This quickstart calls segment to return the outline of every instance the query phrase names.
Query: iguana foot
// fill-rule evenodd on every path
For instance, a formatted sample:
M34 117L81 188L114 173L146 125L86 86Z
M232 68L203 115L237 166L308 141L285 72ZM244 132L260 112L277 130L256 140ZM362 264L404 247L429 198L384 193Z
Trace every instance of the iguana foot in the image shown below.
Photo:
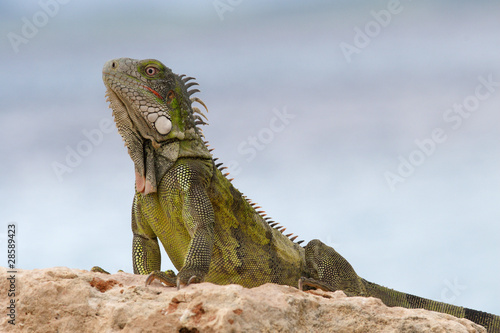
M319 289L326 291L333 291L337 290L328 284L328 283L311 278L303 277L301 277L298 282L298 289L300 290L304 290L304 287L309 287ZM309 288L305 289L308 290Z
M303 291L310 290L310 288L314 288L329 292L333 292L340 289L332 287L329 283L328 283L311 278L301 277L298 282L298 289ZM358 295L345 290L341 290L347 295L345 296L354 296ZM304 287L309 287L305 289L304 288Z
M95 266L91 268L91 272L97 272L107 274L111 274L100 267L99 266Z
M311 240L305 247L305 256L307 277L302 277L299 281L299 287L304 285L321 289L327 291L332 291L341 290L348 296L361 296L366 294L366 290L361 278L356 273L348 261L331 247L326 245L318 240Z
M158 280L166 285L171 287L176 286L178 286L175 273L171 270L167 270L166 272L158 271L154 271L147 277L146 282L146 286L150 285L154 280Z
M203 281L204 277L207 273L202 270L197 268L188 267L184 266L179 272L177 276L177 288L179 289L181 284L187 286L193 283L199 283Z

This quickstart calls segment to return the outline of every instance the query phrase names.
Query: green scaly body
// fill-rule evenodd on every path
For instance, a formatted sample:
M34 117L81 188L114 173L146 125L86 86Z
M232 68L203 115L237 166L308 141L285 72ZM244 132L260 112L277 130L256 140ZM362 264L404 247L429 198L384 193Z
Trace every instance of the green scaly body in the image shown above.
M500 332L500 318L491 314L429 300L383 287L360 278L348 262L332 248L315 239L303 247L289 234L285 236L283 227L279 226L234 187L208 149L198 126L204 124L204 114L191 103L198 102L204 106L199 99L189 97L195 92L193 78L177 75L157 60L137 60L122 58L106 62L103 71L103 78L118 129L123 138L135 165L136 177L136 194L134 199L132 217L134 274L150 274L148 282L158 278L169 286L204 281L220 284L236 283L246 287L254 287L268 282L307 288L317 287L327 290L343 290L348 296L370 296L380 298L386 305L433 310L469 319L486 327L489 332ZM158 239L179 272L176 277L172 272L160 272L160 251Z

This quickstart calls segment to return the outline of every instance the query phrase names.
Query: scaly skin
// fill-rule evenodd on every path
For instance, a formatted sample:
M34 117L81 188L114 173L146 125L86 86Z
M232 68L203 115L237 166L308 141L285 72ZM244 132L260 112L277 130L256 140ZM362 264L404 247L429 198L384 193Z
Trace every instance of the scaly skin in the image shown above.
M486 327L491 332L500 332L500 318L490 314L425 299L379 286L360 278L348 262L332 248L317 240L312 240L304 248L292 236L283 234L284 228L272 221L253 203L235 189L207 148L199 125L204 125L204 114L191 103L203 101L189 97L198 90L189 90L195 83L189 78L177 75L157 60L137 60L121 58L106 62L103 71L103 78L118 129L124 140L135 166L136 186L132 216L134 274L150 274L146 282L158 279L170 286L204 281L220 284L236 283L246 287L253 287L269 282L305 288L321 288L327 290L343 290L348 296L371 296L379 298L387 305L434 310L469 319ZM160 271L160 251L158 239L179 273Z

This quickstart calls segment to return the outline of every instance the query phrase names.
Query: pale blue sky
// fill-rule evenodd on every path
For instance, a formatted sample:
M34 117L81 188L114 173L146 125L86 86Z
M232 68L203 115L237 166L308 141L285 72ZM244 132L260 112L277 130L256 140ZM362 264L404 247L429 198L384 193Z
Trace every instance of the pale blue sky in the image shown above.
M366 280L417 295L500 314L500 241L500 178L499 174L500 150L500 38L499 1L401 1L398 7L388 7L388 1L307 1L278 1L271 6L265 1L243 1L222 11L215 1L174 2L74 1L42 8L38 1L11 1L0 3L0 106L0 150L3 157L0 166L0 241L5 242L6 224L14 220L18 224L19 267L29 269L59 266L87 269L97 264L111 271L132 271L130 213L134 187L133 165L116 130L105 123L112 117L104 97L101 69L104 62L115 57L157 58L177 72L196 77L202 91L198 96L208 105L210 125L204 131L219 159L232 165L235 186L259 204L289 231L308 241L317 238L335 247ZM54 172L54 165L65 165L68 172ZM395 180L393 191L386 178L389 171ZM164 255L162 269L173 268ZM406 171L404 163L415 164Z

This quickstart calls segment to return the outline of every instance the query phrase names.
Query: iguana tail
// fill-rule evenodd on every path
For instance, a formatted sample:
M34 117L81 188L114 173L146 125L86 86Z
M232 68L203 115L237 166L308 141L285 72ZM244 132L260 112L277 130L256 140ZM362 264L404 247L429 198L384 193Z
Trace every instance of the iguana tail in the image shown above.
M397 291L378 285L362 279L363 285L364 283L368 295L381 299L383 303L389 306L396 306L408 308L422 308L428 310L440 312L449 314L459 318L464 318L472 321L486 328L488 332L500 333L500 317L492 314L436 301L431 300Z
M381 299L384 304L391 307L395 306L409 308L420 308L432 311L440 312L449 314L459 318L464 318L472 321L484 327L491 333L500 333L500 317L487 313L431 300L393 290L365 280L359 277L347 260L343 257L331 247L326 245L318 240L312 240L304 247L307 276L303 276L299 281L299 289L303 289L303 286L317 288L329 291L341 290L345 292L347 296L354 296L373 297Z

